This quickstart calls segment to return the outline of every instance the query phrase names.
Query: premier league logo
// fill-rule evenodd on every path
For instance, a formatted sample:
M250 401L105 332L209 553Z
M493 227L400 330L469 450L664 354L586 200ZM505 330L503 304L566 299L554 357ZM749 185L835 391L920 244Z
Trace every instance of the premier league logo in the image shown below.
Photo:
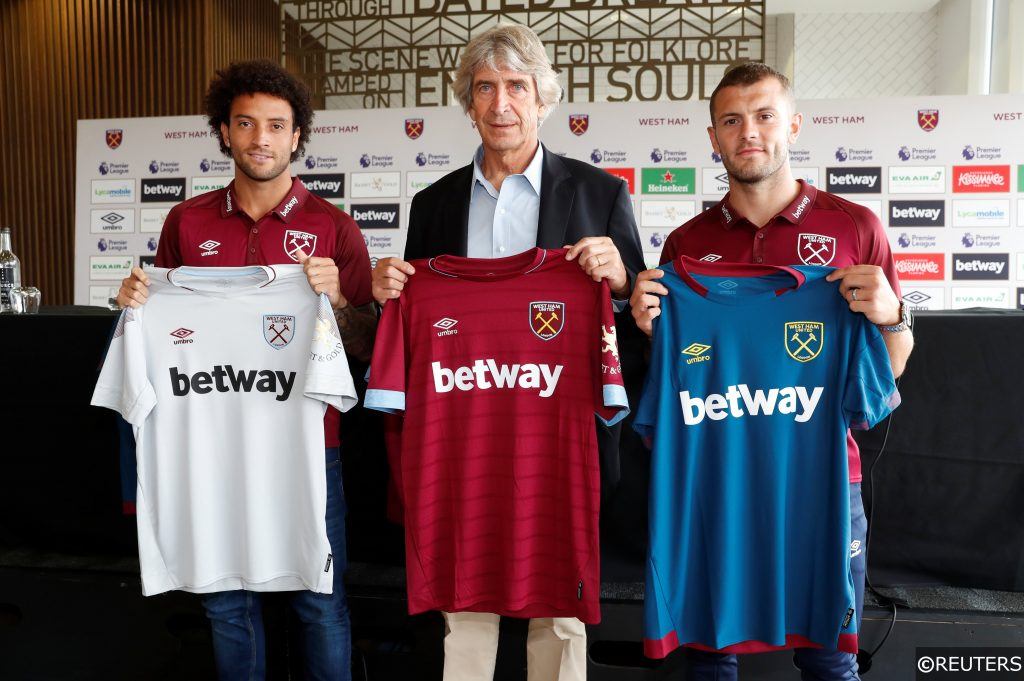
M970 248L975 245L975 239L974 235L967 231L962 237L961 242L964 247Z
M721 163L722 159L721 155L717 152L713 151L711 155L712 161L716 163Z
M590 156L593 163L599 163L603 160L603 155L599 149L594 149Z
M965 145L961 153L962 156L965 160L969 161L974 159L976 154L974 148L970 145Z
M147 249L151 252L156 252L158 244L156 237L150 237L147 243Z
M424 130L424 119L420 118L414 118L410 119L405 119L405 123L404 128L406 136L410 139L414 140L419 138L422 134Z
M272 348L279 349L284 348L290 343L294 336L295 322L295 317L290 315L263 315L263 330L265 339Z
M810 321L786 322L784 326L785 336L785 348L788 355L793 359L802 363L808 362L818 357L823 346L824 324L820 322Z
M101 162L98 167L99 173L102 175L107 175L109 171L108 166L106 162Z
M371 157L367 154L363 154L359 160L360 166L364 168L368 168L371 164Z
M104 238L100 238L97 243L97 247L100 252L105 252L108 248L107 242Z
M307 156L305 162L306 168L311 170L316 167L316 162L315 157L311 156Z
M565 307L564 303L560 302L540 301L542 302L531 302L529 306L529 317L531 329L536 336L542 340L547 341L552 339L558 335L564 327Z
M898 152L898 158L902 161L906 161L910 160L911 156L910 149L906 146L901 146Z
M589 125L589 114L570 114L569 119L569 127L571 132L576 136L580 136L587 132Z
M911 245L911 240L909 235L904 232L899 235L898 239L898 243L900 247L906 248Z
M841 162L845 162L848 158L848 154L847 150L843 147L838 147L835 153L835 157L837 161Z
M148 167L150 172L154 174L155 174L159 172L159 166L156 160L151 161L151 162Z
M316 246L317 236L313 234L298 230L286 230L284 237L284 249L287 255L294 261L298 262L297 251L301 250L308 256L312 256Z
M661 162L663 158L663 155L660 149L654 147L650 155L651 160L656 163Z
M815 234L801 233L798 240L798 257L803 264L807 265L828 266L835 257L836 239L832 237Z
M211 167L208 159L205 158L200 161L199 167L202 173L209 172Z
M119 148L123 141L123 129L108 129L106 132L105 140L108 147L112 150Z
M925 132L929 132L935 129L939 122L939 109L919 109L917 113L917 121L920 128Z
M416 157L415 161L418 166L422 167L427 164L427 155L423 152L419 152Z
M662 246L664 242L664 236L661 232L656 232L650 235L649 242L651 246L656 248Z

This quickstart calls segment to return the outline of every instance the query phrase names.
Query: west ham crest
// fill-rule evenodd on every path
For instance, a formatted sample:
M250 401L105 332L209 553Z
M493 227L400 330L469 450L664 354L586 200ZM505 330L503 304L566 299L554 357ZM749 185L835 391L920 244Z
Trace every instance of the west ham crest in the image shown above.
M297 262L298 258L296 252L301 249L308 256L312 256L316 247L317 235L298 230L288 230L285 232L283 245L286 253L291 259Z
M405 133L409 139L415 140L421 136L424 130L424 119L420 118L411 118L409 119L405 119Z
M106 131L105 140L108 147L112 150L119 148L121 146L123 139L123 129L108 129Z
M917 113L917 121L919 126L923 131L928 132L934 130L937 126L939 122L939 109L919 109Z
M804 264L809 265L826 266L830 264L835 257L836 245L836 238L815 234L801 233L799 237L797 246L799 259Z
M786 322L784 326L785 336L785 348L787 353L792 359L803 363L808 362L818 357L823 346L824 324L820 322L810 321Z
M263 328L264 336L268 343L276 349L281 349L288 345L294 336L295 321L295 317L290 315L263 315Z
M571 132L576 136L580 136L587 132L589 125L589 114L570 114L569 119L569 127Z
M543 302L531 302L529 306L529 318L531 329L536 336L542 340L547 341L558 335L564 327L565 305L561 302L541 301Z

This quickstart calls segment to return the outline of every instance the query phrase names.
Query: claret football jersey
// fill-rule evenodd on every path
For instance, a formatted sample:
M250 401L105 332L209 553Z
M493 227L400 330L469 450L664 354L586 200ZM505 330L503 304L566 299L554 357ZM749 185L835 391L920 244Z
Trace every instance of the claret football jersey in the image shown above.
M143 593L147 596L175 589L201 593L240 589L256 591L309 590L326 594L332 591L333 561L325 527L326 491L322 421L328 404L344 412L356 403L355 393L343 347L329 301L311 290L299 265L265 267L152 269L147 304L121 313L91 404L117 410L133 427L137 445L137 522Z
M857 652L857 630L850 562L850 522L846 436L848 427L866 429L885 417L899 402L884 341L876 327L860 314L852 313L835 284L824 279L832 269L812 266L788 267L710 263L680 257L661 267L668 292L654 326L651 364L634 425L653 444L649 504L649 540L645 590L645 653L660 658L681 645L726 652L754 652L793 647L817 647Z
M599 548L598 539L599 471L595 414L610 425L628 413L608 286L589 279L575 261L565 260L565 250L533 249L504 259L474 259L446 256L412 262L416 269L399 298L385 304L372 361L366 407L405 413L399 475L405 511L408 600L411 614L428 610L488 612L521 617L577 617L587 623L599 621Z

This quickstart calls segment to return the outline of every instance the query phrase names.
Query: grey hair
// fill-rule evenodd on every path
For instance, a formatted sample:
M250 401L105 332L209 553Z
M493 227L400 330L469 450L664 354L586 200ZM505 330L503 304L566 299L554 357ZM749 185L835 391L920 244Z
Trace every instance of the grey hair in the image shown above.
M540 123L554 110L562 96L563 92L540 39L534 31L526 26L515 24L500 24L470 40L462 51L453 86L454 91L465 112L469 112L472 105L472 91L474 74L479 68L484 67L496 70L509 69L532 75L538 98L543 107Z

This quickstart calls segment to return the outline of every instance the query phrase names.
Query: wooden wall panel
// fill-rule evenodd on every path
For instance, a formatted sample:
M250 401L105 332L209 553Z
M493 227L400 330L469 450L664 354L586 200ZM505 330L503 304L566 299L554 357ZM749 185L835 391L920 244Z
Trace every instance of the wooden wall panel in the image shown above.
M23 282L42 288L44 304L71 304L73 294L74 203L76 124L78 119L201 114L206 86L214 70L236 60L263 58L281 61L281 11L273 0L3 0L0 4L0 125L6 136L0 147L0 225L13 227L14 249L22 260Z

